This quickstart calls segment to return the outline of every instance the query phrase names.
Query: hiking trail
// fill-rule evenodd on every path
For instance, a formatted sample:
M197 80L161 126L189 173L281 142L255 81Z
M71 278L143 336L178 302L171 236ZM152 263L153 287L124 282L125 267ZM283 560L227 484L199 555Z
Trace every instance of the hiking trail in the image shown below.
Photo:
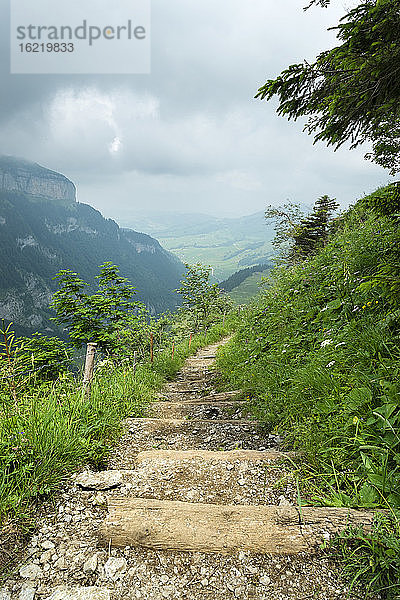
M296 481L291 471L290 453L282 451L280 436L266 433L248 414L248 403L239 391L217 393L213 386L215 353L224 340L199 351L196 356L189 358L175 380L165 385L157 401L150 406L146 418L126 418L124 435L110 457L107 471L76 473L58 497L43 508L37 534L31 539L23 562L0 591L0 600L227 600L236 598L244 600L360 600L363 596L349 590L340 578L338 567L318 550L319 545L347 523L370 525L370 513L335 508L298 506Z

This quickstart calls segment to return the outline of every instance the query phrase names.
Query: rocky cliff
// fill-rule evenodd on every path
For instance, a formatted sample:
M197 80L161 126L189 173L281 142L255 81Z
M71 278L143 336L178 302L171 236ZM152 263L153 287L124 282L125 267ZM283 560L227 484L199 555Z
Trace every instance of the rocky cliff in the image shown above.
M23 193L38 199L59 200L69 202L76 202L76 189L74 184L62 174L52 171L34 163L8 156L0 156L0 189L4 191Z
M184 267L175 257L163 249L157 241L148 235L121 228L113 220L104 218L101 213L90 206L75 201L75 185L64 176L34 164L7 157L0 159L0 317L15 324L18 333L27 334L37 331L59 333L51 319L52 314L49 305L56 286L53 279L58 270L69 269L78 273L85 281L93 282L99 266L109 260L120 267L121 275L128 278L137 290L137 299L143 301L154 314L175 308L179 298L173 290L178 287Z

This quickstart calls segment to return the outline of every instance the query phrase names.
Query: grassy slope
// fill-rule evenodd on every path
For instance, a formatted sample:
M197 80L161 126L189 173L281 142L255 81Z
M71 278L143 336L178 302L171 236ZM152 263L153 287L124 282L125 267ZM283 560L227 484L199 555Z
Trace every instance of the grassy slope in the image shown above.
M268 271L259 272L254 273L248 277L238 286L229 292L229 296L238 304L243 304L247 303L260 292L261 279L268 276L270 272Z
M272 428L285 432L287 443L305 452L312 477L308 482L303 482L303 491L316 502L334 505L390 508L392 512L400 507L400 302L400 232L397 222L366 212L359 203L343 220L339 230L324 249L312 259L289 269L277 270L268 288L245 312L242 324L234 339L220 354L219 362L225 381L235 388L242 387L251 396L255 414ZM347 564L351 553L356 573L365 568L362 581L376 587L398 583L387 592L390 598L400 598L400 543L399 520L383 523L375 541L361 544L360 556L350 552L346 556Z

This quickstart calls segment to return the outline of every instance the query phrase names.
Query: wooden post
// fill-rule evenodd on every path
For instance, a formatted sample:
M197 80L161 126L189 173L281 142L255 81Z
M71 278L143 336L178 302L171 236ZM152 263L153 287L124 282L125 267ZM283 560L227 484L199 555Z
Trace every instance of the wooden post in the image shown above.
M151 364L154 360L154 352L153 345L154 347L153 333L151 333L150 344Z
M172 360L174 360L175 344L175 342L173 342L172 347Z
M189 345L189 349L190 349L192 340L192 333L190 333Z
M87 346L83 383L83 393L86 400L90 398L91 385L93 377L95 356L97 345L96 343L88 343Z

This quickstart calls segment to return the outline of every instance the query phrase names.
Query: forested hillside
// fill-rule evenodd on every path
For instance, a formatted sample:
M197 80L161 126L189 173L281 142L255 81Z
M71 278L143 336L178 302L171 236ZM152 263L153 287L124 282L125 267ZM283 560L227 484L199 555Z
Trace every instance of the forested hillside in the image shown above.
M1 185L0 200L0 316L13 323L19 333L29 334L35 331L56 331L48 306L52 295L57 288L53 278L61 269L69 269L80 273L87 281L92 282L100 264L110 261L120 266L122 275L128 278L137 290L137 299L143 301L153 314L177 307L179 299L173 290L178 287L184 267L175 257L163 249L157 241L149 236L132 230L122 229L112 219L105 219L100 212L88 205L76 202L74 185L60 175L31 163L7 158L0 162Z

